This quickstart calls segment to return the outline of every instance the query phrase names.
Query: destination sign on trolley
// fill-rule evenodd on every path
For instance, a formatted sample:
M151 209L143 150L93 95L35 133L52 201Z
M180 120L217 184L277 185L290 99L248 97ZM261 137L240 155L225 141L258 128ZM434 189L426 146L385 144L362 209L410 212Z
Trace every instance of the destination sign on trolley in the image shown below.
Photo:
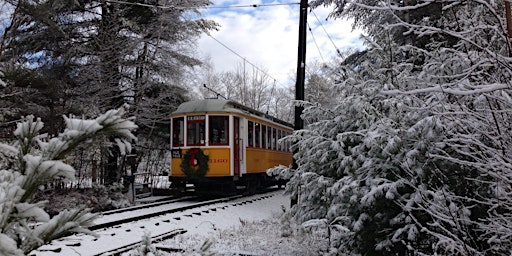
M205 116L187 116L187 120L205 120Z
M182 158L181 151L180 149L172 149L171 152L172 158Z

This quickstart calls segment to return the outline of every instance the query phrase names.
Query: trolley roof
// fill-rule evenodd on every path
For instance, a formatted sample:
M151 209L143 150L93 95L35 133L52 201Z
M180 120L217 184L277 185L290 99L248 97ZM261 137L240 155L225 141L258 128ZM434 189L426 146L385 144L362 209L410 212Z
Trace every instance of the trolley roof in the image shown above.
M283 125L291 128L294 126L289 123L279 119L272 116L250 108L243 105L239 103L233 101L222 99L203 99L201 100L195 100L182 103L172 115L195 113L222 112L226 112L237 113L243 114L251 116L255 116L261 119L266 119L269 121Z

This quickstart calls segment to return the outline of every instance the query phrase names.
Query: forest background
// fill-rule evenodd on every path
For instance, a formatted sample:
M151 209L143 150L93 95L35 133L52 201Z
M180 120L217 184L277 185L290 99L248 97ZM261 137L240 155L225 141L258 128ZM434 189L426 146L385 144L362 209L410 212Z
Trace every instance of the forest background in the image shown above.
M278 167L269 172L285 172L284 178L291 178L286 190L300 200L287 214L307 227L324 225L330 232L330 247L326 254L503 255L511 251L512 196L510 98L512 61L510 1L409 0L405 1L345 0L319 0L310 2L311 7L326 5L333 7L332 18L348 17L354 19L354 25L365 32L366 49L343 54L330 63L321 63L316 71L308 74L306 102L295 102L306 107L303 116L307 126L288 138L294 143L298 168ZM122 176L119 166L123 155L136 148L141 168L161 166L169 131L167 115L180 103L191 98L190 85L199 81L220 86L214 89L248 106L287 119L292 102L290 88L277 88L261 74L241 65L239 70L220 74L208 73L208 65L193 56L193 44L199 34L217 28L215 23L207 20L187 18L187 13L209 4L205 1L181 1L178 8L158 8L162 1L129 5L111 1L13 1L3 0L0 7L12 10L7 27L3 32L0 53L2 76L0 111L4 180L31 177L34 160L28 154L41 154L49 161L62 161L65 154L78 180L87 175L86 170L99 169L98 177L106 187L113 187ZM32 248L39 243L23 244L20 220L35 217L30 215L3 219L2 237L19 243L7 249ZM116 125L92 146L81 144L102 131L90 128L96 123L112 120L114 114L124 130L119 133ZM7 197L20 210L34 198L26 186L20 196ZM71 142L73 146L60 151L46 144L41 136ZM62 115L79 116L93 121L87 129ZM189 68L202 64L206 71L199 76ZM33 115L47 121L44 127L26 117ZM66 128L80 131L78 138L61 132ZM55 169L71 171L67 165L56 165ZM120 118L126 112L136 123ZM23 127L37 127L30 133L23 133ZM3 203L3 212L14 208ZM164 1L163 7L178 4Z

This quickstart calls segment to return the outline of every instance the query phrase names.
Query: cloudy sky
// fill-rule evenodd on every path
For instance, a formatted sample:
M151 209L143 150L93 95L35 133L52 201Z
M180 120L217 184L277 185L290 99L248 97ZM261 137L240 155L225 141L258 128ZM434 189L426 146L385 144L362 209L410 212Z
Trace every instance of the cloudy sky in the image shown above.
M233 51L242 56L249 62L264 70L281 84L290 84L289 77L295 78L295 69L297 64L299 8L299 0L276 0L272 1L260 0L212 0L213 5L202 12L203 17L215 21L220 24L220 30L211 32L212 38L206 35L202 36L199 42L199 49L202 55L210 57L217 72L232 70L244 60L232 52ZM326 20L331 8L319 8L308 13L307 21L312 32L307 32L307 48L306 61L321 60L329 61L336 53L336 47L342 51L349 48L361 47L360 31L352 31L351 22L344 20ZM236 6L251 6L256 4L270 5L266 6L241 8ZM226 45L231 51L222 45L219 43Z
M213 20L220 24L220 30L210 32L211 36L203 35L199 41L199 49L201 57L209 57L217 72L234 70L243 60L239 55L248 61L246 65L253 64L264 70L280 84L285 85L294 83L297 62L299 10L299 0L211 0L213 4L208 9L202 9L202 18ZM360 38L361 31L352 31L351 22L346 20L336 19L325 20L333 8L318 8L308 13L307 19L311 32L307 31L307 48L306 61L329 61L336 53L336 48L343 50L363 47ZM0 0L0 24L6 21L2 17L5 13L5 2ZM260 7L239 7L256 5Z

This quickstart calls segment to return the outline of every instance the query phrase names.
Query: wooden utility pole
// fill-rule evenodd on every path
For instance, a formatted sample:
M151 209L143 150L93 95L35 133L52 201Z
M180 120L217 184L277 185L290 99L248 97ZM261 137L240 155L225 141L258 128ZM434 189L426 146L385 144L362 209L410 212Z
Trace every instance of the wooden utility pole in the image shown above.
M304 99L305 70L306 48L306 43L307 15L308 1L306 0L300 0L299 31L298 50L297 71L296 84L295 88L296 92L296 97L294 98L298 101L303 101ZM301 117L304 107L300 106L295 106L294 129L297 130L303 129L304 123Z
M301 0L300 3L299 30L298 51L297 70L296 87L295 85L296 95L296 101L304 101L305 68L306 50L306 46L307 12L308 4L307 0ZM304 128L304 123L301 117L304 107L302 106L295 106L295 112L294 129L299 130ZM299 202L300 186L299 185L296 197L292 197L290 202L291 206L295 205ZM296 170L299 167L294 157L293 159L292 168Z

